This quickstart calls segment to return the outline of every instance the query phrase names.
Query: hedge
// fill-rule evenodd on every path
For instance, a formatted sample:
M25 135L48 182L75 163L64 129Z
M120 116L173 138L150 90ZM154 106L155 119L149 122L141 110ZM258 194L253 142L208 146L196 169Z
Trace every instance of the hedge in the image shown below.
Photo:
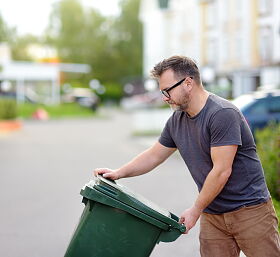
M15 100L11 99L2 98L1 100L0 98L0 120L8 120L15 119L17 116L17 104Z

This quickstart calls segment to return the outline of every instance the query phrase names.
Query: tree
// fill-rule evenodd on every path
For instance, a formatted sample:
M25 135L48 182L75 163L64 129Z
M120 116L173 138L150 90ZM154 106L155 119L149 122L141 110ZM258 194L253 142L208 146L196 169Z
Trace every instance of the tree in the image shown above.
M50 17L50 21L46 36L47 42L55 47L58 51L59 58L62 62L85 63L90 64L92 68L91 73L77 78L68 76L68 82L79 81L83 81L84 85L88 85L89 80L93 78L100 80L103 85L107 86L107 93L110 88L116 98L116 92L122 92L122 86L129 78L140 77L142 74L142 26L138 18L140 0L122 0L120 4L121 10L120 16L116 17L104 17L96 10L92 8L86 9L82 6L79 0L62 0L54 5L53 10Z
M14 38L14 39L10 41L11 50L12 54L13 60L27 61L31 61L32 59L28 52L28 47L32 44L41 42L39 41L41 40L37 37L30 34L25 35L21 36L17 36L15 33Z
M86 63L91 65L94 71L88 77L88 79L93 77L101 79L98 73L98 70L102 61L102 56L108 42L105 30L106 26L105 25L106 20L96 10L92 9L88 11L84 10L84 9L78 0L63 0L56 3L51 14L49 27L47 31L47 42L55 47L58 51L59 58L64 62L82 63ZM99 62L95 61L99 58Z
M78 0L63 0L55 3L50 18L50 22L47 34L47 41L55 46L58 50L59 56L63 61L68 62L84 62L83 45L85 38L84 32L84 28L86 23L86 19L84 11Z
M15 33L15 28L12 28L8 27L8 26L3 19L1 15L1 12L0 14L0 43L3 42L10 42L12 40L13 36Z
M11 49L12 59L15 60L22 60L26 61L27 60L31 60L31 59L27 52L27 47L32 43L38 43L39 39L35 36L31 35L18 36L16 28L8 27L0 15L0 43L3 42L7 42L9 45Z
M54 45L58 50L59 56L62 61L69 62L89 63L92 67L92 74L89 76L99 79L104 83L109 82L120 83L124 77L131 76L141 76L142 72L142 27L138 19L139 6L140 0L122 0L121 5L122 10L120 16L116 18L110 17L103 17L99 12L94 9L85 10L82 6L79 0L63 0L55 4L51 15L49 28L47 36L48 42Z
M117 50L116 63L118 64L118 68L117 72L121 75L120 79L132 77L137 77L142 76L142 62L143 48L142 44L143 40L142 31L142 25L138 18L139 14L140 0L122 0L121 5L121 14L114 24L114 31L118 32L118 38L115 43L115 47Z

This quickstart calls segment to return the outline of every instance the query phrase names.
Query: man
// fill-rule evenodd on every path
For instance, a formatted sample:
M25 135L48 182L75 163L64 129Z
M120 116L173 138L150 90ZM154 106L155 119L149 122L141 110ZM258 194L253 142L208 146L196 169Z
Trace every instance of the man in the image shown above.
M202 257L230 257L239 256L240 250L244 252L246 256L259 257L280 257L280 244L279 235L277 230L278 222L265 181L261 164L256 152L256 148L252 134L243 116L235 106L226 100L206 91L202 85L198 68L192 60L183 56L173 56L157 64L152 71L153 77L157 79L164 99L175 111L167 122L158 142L125 165L118 169L114 170L104 168L95 170L95 174L101 174L105 177L113 180L140 175L149 172L165 160L178 149L198 187L199 194L193 205L182 213L179 221L186 226L187 232L193 227L200 217L200 251Z

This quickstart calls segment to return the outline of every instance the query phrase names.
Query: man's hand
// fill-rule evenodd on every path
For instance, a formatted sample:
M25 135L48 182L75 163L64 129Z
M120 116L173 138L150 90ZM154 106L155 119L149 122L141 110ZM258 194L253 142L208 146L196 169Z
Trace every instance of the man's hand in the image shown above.
M197 208L198 207L193 206L193 207L186 209L182 214L179 221L180 224L184 224L186 228L185 234L187 234L189 230L193 228L194 227L202 212L202 211Z
M120 175L118 174L118 170L114 170L106 168L98 168L94 170L94 174L95 176L100 175L101 175L105 178L109 179L114 180L120 179Z

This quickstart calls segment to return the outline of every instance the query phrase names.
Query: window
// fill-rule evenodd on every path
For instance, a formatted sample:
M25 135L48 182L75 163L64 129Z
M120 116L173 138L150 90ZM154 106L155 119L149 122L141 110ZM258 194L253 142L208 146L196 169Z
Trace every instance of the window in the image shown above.
M214 1L210 3L209 2L207 10L207 14L206 18L207 16L206 23L207 21L207 26L211 28L215 26L216 20L215 21L217 14L217 9L215 3L215 1Z
M234 53L236 60L240 61L238 62L244 64L245 60L246 61L243 57L244 57L243 54L243 45L245 41L240 34L240 31L236 31L235 34L234 51Z
M244 16L244 6L243 8L244 1L242 0L234 0L232 3L234 4L234 8L235 16L238 20L242 19Z
M219 2L219 10L223 10L219 13L220 18L221 16L221 21L225 23L227 23L229 21L230 17L229 18L230 8L230 4L228 0L227 1L223 1Z
M169 0L158 0L159 8L162 9L167 9L169 5Z
M208 42L207 47L207 64L214 65L215 65L215 64L217 60L217 47L216 40L212 39L211 38Z
M272 0L259 0L258 3L259 14L262 15L267 15L271 13L272 11Z
M223 64L227 63L230 57L229 46L230 39L229 41L229 36L225 34L223 37L222 41L221 52L221 61Z
M266 27L261 27L260 29L259 44L259 48L261 60L264 63L266 63L272 60L272 55L273 41L273 37L272 28L268 26Z

